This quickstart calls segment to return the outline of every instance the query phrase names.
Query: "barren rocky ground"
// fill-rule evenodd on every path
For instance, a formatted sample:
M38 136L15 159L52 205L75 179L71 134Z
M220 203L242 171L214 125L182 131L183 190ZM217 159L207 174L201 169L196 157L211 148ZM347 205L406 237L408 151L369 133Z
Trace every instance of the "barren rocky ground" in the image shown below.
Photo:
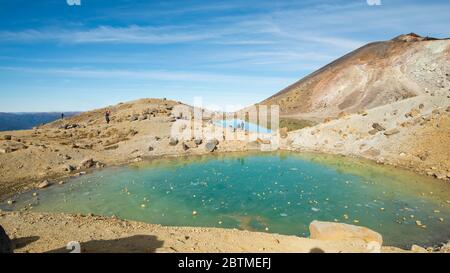
M346 155L367 158L382 164L389 164L445 180L450 180L450 99L446 96L431 96L423 95L346 116L308 128L291 132L282 143L282 148L299 151L304 150Z

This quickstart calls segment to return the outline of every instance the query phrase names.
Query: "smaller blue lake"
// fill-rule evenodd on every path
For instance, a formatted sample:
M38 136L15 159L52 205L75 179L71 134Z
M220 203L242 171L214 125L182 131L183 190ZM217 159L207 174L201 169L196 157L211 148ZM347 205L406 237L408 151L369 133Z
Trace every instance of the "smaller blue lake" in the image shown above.
M253 133L263 133L263 134L267 133L271 133L271 130L257 124L252 123L239 119L230 119L226 120L220 120L213 123L216 125L225 128L229 128L240 129Z

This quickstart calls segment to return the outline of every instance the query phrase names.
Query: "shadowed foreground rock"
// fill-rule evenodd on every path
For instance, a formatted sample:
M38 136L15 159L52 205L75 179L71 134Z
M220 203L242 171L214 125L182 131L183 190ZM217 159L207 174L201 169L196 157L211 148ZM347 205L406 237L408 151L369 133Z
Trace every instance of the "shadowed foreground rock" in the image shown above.
M12 253L12 248L11 241L5 231L1 225L0 227L0 254L5 253Z
M374 242L378 243L380 246L383 243L382 236L378 233L367 228L345 224L339 223L327 222L313 221L310 225L310 238L319 240L328 241L336 241L357 240L361 240L367 242L367 243Z

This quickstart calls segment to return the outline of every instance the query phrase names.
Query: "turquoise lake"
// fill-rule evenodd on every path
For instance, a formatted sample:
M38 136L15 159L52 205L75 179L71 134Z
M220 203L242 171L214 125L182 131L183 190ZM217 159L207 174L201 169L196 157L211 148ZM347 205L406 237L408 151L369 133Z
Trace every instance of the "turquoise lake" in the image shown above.
M383 234L385 245L408 247L412 244L431 246L447 241L450 237L450 184L405 171L364 161L337 156L313 154L282 153L231 154L155 160L121 167L108 168L67 181L64 185L56 185L38 192L38 197L33 197L31 192L20 195L13 207L2 205L4 209L19 209L32 205L32 211L51 212L89 213L107 216L115 215L121 218L171 226L194 226L231 228L303 236L308 236L308 226L312 220L334 221L365 226Z
M248 132L256 133L260 133L264 134L271 133L272 131L261 125L248 122L245 121L240 119L229 119L227 120L220 120L215 122L214 124L221 127L226 128L232 128L237 129L241 127L243 124L243 129Z

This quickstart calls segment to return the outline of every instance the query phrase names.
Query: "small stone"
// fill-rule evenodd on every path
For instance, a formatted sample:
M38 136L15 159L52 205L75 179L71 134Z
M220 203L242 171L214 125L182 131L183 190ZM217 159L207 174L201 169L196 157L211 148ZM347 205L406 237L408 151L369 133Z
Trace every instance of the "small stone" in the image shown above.
M424 248L417 245L412 245L411 250L412 252L419 253L427 253L427 250Z
M389 136L397 134L400 132L398 129L391 129L393 130L389 130L384 132L384 135Z
M15 202L15 200L8 200L7 203L9 205L13 205Z
M409 118L410 117L415 117L419 115L420 114L420 110L418 109L411 109L411 111L405 114L405 117Z
M113 145L111 145L104 148L104 150L115 150L119 148L119 145L117 144Z
M192 214L193 216L197 216L198 214L198 212L197 211L193 211Z
M184 142L183 145L183 149L185 150L194 149L192 148L197 148L197 143L196 145L195 141L186 141L188 142Z
M382 131L386 130L383 126L378 123L373 123L372 126L372 128L376 129L378 131Z
M174 146L176 146L178 143L179 142L178 139L174 138L171 137L169 141L169 145Z
M32 194L34 198L35 197L39 195L37 194L39 193L35 192Z
M141 208L146 208L146 204L141 204Z
M435 172L434 175L437 179L443 179L447 178L447 174L442 172Z
M38 188L41 189L48 187L51 185L49 181L46 180L42 182L43 183L38 184Z
M71 165L67 165L62 167L63 171L67 172L71 172L77 169L73 166Z
M426 151L419 153L417 156L420 160L425 161L429 156L430 155L428 151Z
M217 140L211 140L213 141L208 141L205 146L205 150L208 152L212 152L216 149L218 142Z
M155 149L151 146L149 146L148 151L153 151Z
M95 164L96 162L92 159L94 158L86 158L88 159L84 159L79 165L79 168L84 168L88 169L96 165Z
M441 222L444 222L444 219L443 218L439 218L440 223Z

